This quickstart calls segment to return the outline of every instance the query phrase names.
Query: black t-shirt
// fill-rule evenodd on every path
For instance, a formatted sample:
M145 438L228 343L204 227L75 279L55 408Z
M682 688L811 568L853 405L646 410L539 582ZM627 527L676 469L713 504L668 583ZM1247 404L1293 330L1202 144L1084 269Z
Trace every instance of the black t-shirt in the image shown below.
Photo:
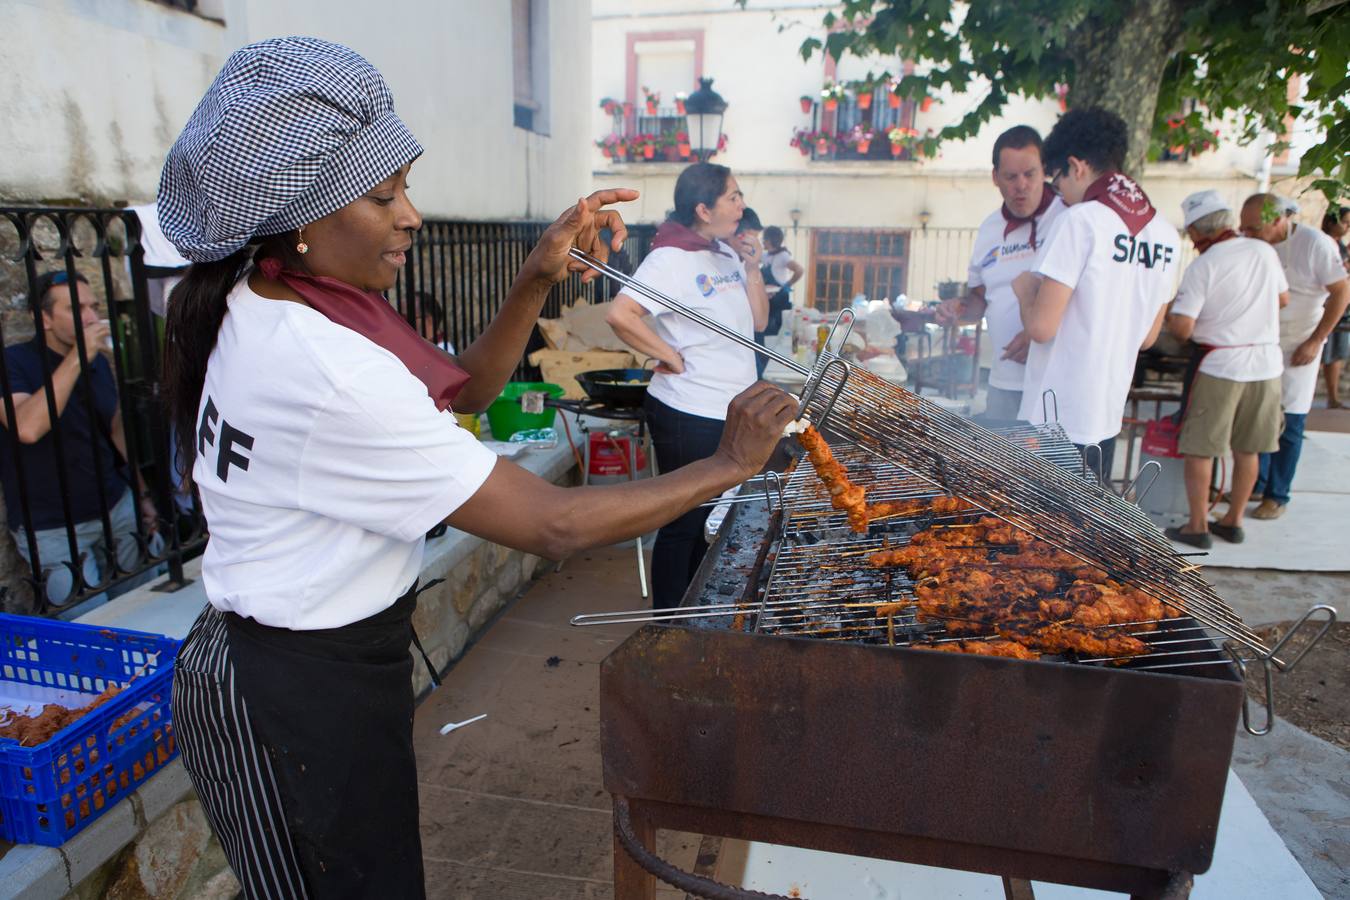
M97 518L101 513L97 472L102 471L106 500L111 507L129 485L111 441L111 422L119 404L114 376L106 357L97 355L87 376L81 374L58 421L73 522L82 522ZM19 458L34 530L40 530L64 526L59 463L54 432L50 431L34 444L19 444ZM63 357L35 340L5 348L4 354L10 389L14 394L35 394L44 387L43 357L49 372L56 369ZM13 530L25 524L21 511L18 468L13 453L15 442L9 433L0 435L0 467L9 526ZM96 419L90 419L85 379L90 378Z

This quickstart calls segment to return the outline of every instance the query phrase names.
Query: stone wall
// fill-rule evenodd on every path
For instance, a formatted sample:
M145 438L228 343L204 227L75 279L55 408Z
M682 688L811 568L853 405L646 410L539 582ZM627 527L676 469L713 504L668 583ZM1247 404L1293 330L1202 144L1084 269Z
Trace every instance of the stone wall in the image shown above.
M230 900L239 895L241 889L196 797L191 795L169 809L164 815L149 824L137 840L126 847L81 883L67 900L165 900L181 898L199 900Z

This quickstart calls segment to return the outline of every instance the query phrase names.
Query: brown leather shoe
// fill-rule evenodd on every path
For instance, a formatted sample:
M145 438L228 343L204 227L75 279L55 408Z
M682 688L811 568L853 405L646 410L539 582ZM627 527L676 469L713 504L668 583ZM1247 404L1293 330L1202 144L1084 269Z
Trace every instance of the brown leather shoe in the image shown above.
M1287 504L1280 504L1269 498L1262 500L1258 507L1249 514L1252 518L1262 520L1272 520L1280 518L1286 512Z

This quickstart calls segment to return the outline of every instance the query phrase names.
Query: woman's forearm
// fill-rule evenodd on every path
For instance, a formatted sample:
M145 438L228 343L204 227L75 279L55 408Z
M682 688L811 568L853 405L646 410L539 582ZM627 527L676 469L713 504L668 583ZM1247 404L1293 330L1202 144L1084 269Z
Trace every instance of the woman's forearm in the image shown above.
M562 488L545 481L506 461L500 461L488 480L473 497L445 520L448 525L500 544L553 559L563 559L577 551L633 538L666 524L703 501L755 474L719 454L654 478L614 485ZM532 514L525 516L502 516L501 509L522 509L527 505Z
M498 396L520 362L551 286L545 281L530 278L521 273L514 281L500 310L481 335L458 355L458 364L473 376L456 399L455 411L474 413L484 411Z
M680 362L680 354L654 332L641 315L615 307L607 318L607 322L616 335L629 346L647 356L669 365Z

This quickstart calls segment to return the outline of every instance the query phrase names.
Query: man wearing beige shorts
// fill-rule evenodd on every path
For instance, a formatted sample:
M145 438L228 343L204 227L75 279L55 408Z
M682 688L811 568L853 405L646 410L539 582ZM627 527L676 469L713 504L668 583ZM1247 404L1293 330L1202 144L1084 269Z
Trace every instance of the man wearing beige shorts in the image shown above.
M1183 457L1190 520L1183 527L1166 529L1169 539L1195 547L1208 548L1213 534L1234 543L1243 542L1242 515L1258 475L1259 455L1278 449L1281 424L1281 378L1283 360L1279 345L1279 309L1289 302L1288 285L1277 254L1264 242L1236 235L1233 210L1215 190L1194 193L1182 203L1186 230L1200 254L1185 272L1166 320L1169 331L1181 340L1193 340L1199 361L1187 392L1178 447ZM1211 522L1208 517L1213 460L1232 450L1233 468L1229 509L1221 519Z

